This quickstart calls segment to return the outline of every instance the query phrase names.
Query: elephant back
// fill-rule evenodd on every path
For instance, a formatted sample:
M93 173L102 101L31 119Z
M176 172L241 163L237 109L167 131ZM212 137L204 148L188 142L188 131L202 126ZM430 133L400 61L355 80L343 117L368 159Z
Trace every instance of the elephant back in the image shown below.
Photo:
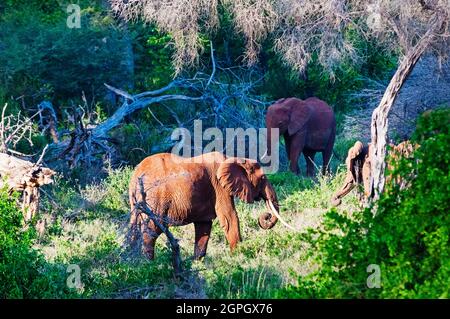
M166 217L169 225L181 225L189 223L191 218L195 218L196 214L203 214L210 217L212 204L205 202L205 198L213 199L214 195L210 180L210 175L205 166L199 163L187 162L182 158L169 153L163 153L154 155L146 158L137 166L130 181L129 192L131 205L142 200L141 190L139 180L142 179L144 187L146 201L149 207L156 213Z

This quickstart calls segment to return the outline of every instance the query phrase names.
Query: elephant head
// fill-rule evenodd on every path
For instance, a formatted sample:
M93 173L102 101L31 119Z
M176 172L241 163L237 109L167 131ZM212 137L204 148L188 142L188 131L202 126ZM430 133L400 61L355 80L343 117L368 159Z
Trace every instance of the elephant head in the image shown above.
M268 155L270 155L271 145L271 129L279 129L280 135L287 133L291 136L300 130L308 121L311 115L311 111L302 100L294 98L288 98L284 99L280 99L268 108L266 116L266 126L268 130L267 135L267 139Z
M266 229L270 229L277 223L278 219L284 224L290 226L286 224L279 214L279 207L276 193L263 171L262 167L255 160L236 158L228 158L218 166L216 175L220 185L232 196L236 196L248 203L252 203L255 201L264 200L268 209L272 213L265 213L261 214L258 220L261 228Z
M358 160L360 156L363 151L364 147L363 143L359 141L357 141L349 150L347 155L346 162L347 171L351 173L353 182L358 183L360 182L360 170L361 166ZM357 165L354 164L359 164Z
M370 174L370 149L369 151L370 146L364 146L362 142L358 141L348 150L348 154L346 159L347 175L343 186L333 197L331 201L334 206L337 206L341 204L341 199L349 193L356 185L364 183L365 194L367 196L369 192Z

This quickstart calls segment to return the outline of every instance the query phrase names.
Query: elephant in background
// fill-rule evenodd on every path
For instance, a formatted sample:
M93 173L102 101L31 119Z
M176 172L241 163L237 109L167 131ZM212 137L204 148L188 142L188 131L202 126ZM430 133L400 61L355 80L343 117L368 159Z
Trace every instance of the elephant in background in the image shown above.
M239 220L234 201L234 195L248 203L264 200L270 212L262 213L258 220L261 228L268 229L274 227L278 220L284 223L279 214L279 207L276 193L259 164L253 160L242 158L227 157L217 151L190 158L184 158L168 153L162 153L147 157L137 166L130 181L129 192L131 211L130 223L131 231L131 243L135 242L139 229L143 239L143 250L149 259L153 259L155 242L162 231L153 222L143 214L135 211L134 206L142 198L137 180L142 176L147 203L151 210L163 218L166 226L179 226L194 223L195 229L195 237L194 258L199 259L205 255L213 221L217 216L232 251L241 240Z
M317 152L322 152L323 164L322 174L329 172L329 165L334 143L336 131L336 122L333 110L323 101L315 97L312 97L305 100L301 100L296 98L287 98L278 100L268 108L266 116L266 126L268 130L267 140L268 152L270 156L271 144L271 128L278 128L280 135L284 136L287 155L290 162L290 170L296 174L299 174L298 158L302 152L305 157L307 165L307 176L314 176L314 157Z
M372 148L371 144L365 145L362 142L358 141L349 150L346 160L347 174L343 185L340 190L335 193L331 199L331 203L333 206L337 206L341 204L341 199L347 195L356 185L363 185L363 194L359 194L359 200L361 201L367 199L371 193L370 185L371 175L371 154ZM390 159L388 162L387 170L392 170L392 164L399 160L402 157L406 158L411 156L418 145L412 143L408 141L405 141L397 145L390 144L390 149L388 153ZM386 184L389 184L392 180L392 176L387 176L386 180ZM396 179L395 182L403 187L407 185L402 185L403 181Z

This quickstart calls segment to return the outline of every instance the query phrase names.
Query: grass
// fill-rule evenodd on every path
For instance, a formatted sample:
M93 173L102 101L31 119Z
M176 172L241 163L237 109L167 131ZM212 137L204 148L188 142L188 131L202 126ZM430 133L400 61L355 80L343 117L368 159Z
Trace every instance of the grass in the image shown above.
M179 239L186 276L179 282L172 275L171 254L163 235L157 241L155 261L148 261L138 252L131 250L125 239L128 228L129 208L127 201L127 186L132 169L126 168L110 171L105 181L76 190L60 179L51 189L44 204L46 208L44 217L53 221L47 232L40 240L37 246L44 254L48 262L61 270L71 264L80 265L82 285L72 296L84 298L274 298L279 290L298 281L299 276L304 276L316 267L312 261L308 245L302 234L310 227L320 227L322 215L330 208L329 199L344 179L344 172L341 166L336 175L307 179L283 172L268 176L277 192L281 206L281 213L286 220L299 229L298 233L290 231L280 223L270 230L259 229L257 218L266 209L264 203L248 204L238 201L236 205L240 220L243 241L232 254L217 220L214 223L206 257L201 261L192 261L194 241L194 225L172 228L173 234ZM353 210L357 203L355 197L351 195L344 199L341 209Z

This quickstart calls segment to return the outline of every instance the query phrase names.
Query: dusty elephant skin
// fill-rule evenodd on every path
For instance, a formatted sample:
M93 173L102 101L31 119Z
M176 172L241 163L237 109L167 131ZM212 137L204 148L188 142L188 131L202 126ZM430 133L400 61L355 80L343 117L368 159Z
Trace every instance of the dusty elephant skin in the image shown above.
M356 185L363 185L364 191L364 195L360 196L360 200L366 199L370 196L371 162L371 144L365 145L362 142L358 141L349 150L346 160L347 174L343 185L340 190L335 193L331 199L331 203L333 206L337 206L341 204L341 199L347 195ZM408 141L405 141L397 145L390 144L390 148L389 155L391 159L388 163L388 171L392 168L391 163L396 161L403 157L409 157L418 146ZM391 183L392 179L389 175L386 179L386 184ZM398 179L392 181L402 186L402 181Z
M213 221L217 216L232 251L241 240L238 215L235 208L234 195L248 203L261 200L265 200L270 213L264 213L259 218L259 224L262 229L271 229L280 217L277 197L275 192L259 164L253 160L236 158L232 157L228 158L217 152L204 154L193 158L182 158L170 153L157 154L146 158L137 166L130 182L129 191L131 210L130 226L132 243L136 241L136 237L139 227L143 238L143 250L149 259L153 259L155 242L162 231L142 214L135 212L134 207L141 197L138 179L143 179L147 204L156 214L160 215L168 226L176 226L194 223L195 229L195 239L194 256L197 260L205 255Z
M334 112L325 102L315 97L312 97L305 100L301 100L296 98L288 98L279 100L269 107L266 116L266 126L268 130L267 145L270 153L271 128L279 128L279 134L284 136L287 155L290 162L290 170L295 173L299 174L298 158L302 152L305 157L307 165L307 175L311 177L314 173L314 157L317 152L321 152L323 159L323 173L329 170L328 166L331 156L335 139L336 123Z

